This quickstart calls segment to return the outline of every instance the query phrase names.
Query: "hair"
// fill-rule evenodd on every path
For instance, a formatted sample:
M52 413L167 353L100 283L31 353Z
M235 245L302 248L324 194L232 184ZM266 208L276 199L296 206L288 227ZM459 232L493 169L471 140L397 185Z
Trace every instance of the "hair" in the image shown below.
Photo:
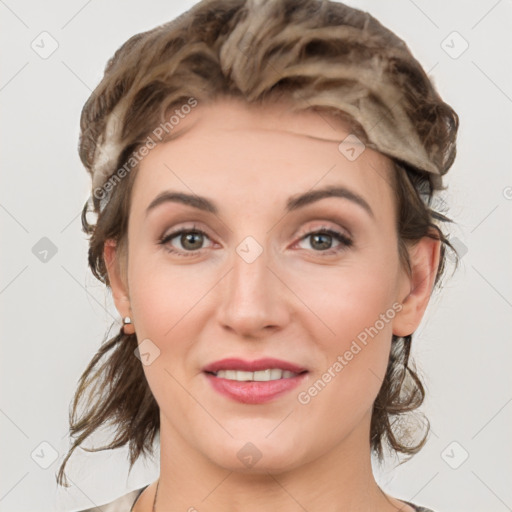
M385 61L386 77L401 89L407 114L428 154L443 162L442 171L446 172L454 160L458 116L440 97L423 69L400 39L368 14L340 3L318 0L273 0L263 19L260 2L248 0L205 0L172 21L132 37L121 46L107 63L103 78L84 106L81 115L79 153L86 170L93 175L98 146L103 143L108 119L118 105L125 104L125 115L116 117L120 127L118 154L109 172L122 168L144 143L155 127L165 122L170 112L193 98L205 104L222 97L237 98L249 104L261 105L285 99L303 110L324 111L349 121L353 132L363 141L370 142L370 136L353 117L323 100L327 91L331 98L351 93L352 80L335 76L336 69L353 64L362 69L370 59ZM150 390L140 360L133 356L138 344L136 334L126 335L121 331L115 336L105 340L80 377L69 414L70 434L75 439L60 467L57 482L64 486L66 462L77 447L90 451L107 450L129 445L130 469L139 457L152 453L154 440L160 429L159 407ZM418 452L426 442L429 429L428 419L424 424L425 434L415 443L406 419L424 402L425 389L410 358L412 335L402 337L393 336L386 374L373 406L370 435L371 448L381 462L385 447L410 456ZM402 265L410 272L408 247L426 236L441 241L441 252L434 287L438 285L445 269L447 247L453 251L456 265L459 261L457 253L442 230L440 222L453 222L434 206L439 204L433 175L392 157L399 258ZM125 268L127 253L127 230L133 184L137 170L137 165L113 187L106 203L95 193L85 202L82 212L83 231L89 236L88 262L94 276L109 288L110 284L103 253L105 242L110 239L116 241L119 264ZM97 448L84 448L82 443L99 428L113 425L115 436L108 445ZM234 34L252 34L258 30L258 44L247 48ZM357 37L363 28L368 36L363 40ZM88 213L95 214L95 222L87 220Z

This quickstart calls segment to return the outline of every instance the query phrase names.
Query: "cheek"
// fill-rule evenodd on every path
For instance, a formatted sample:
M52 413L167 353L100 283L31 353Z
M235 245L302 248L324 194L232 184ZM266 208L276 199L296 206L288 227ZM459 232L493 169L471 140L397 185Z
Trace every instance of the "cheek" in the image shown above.
M206 270L194 265L171 265L165 256L163 249L159 248L160 255L146 254L142 251L135 252L131 256L129 272L130 298L131 306L136 323L137 333L143 336L163 341L173 336L178 329L181 333L186 326L190 315L197 314L200 310L200 302L206 291L211 288L212 277Z
M133 275L130 292L131 306L136 322L136 328L138 337L150 338L156 341L162 339L165 335L173 326L175 322L172 312L177 309L180 297L176 294L165 293L166 287L161 275L157 278L156 269L150 269L144 270L139 267Z
M398 275L397 255L390 251L384 254L376 249L363 255L356 255L338 268L319 271L305 279L295 275L295 281L302 283L297 293L308 299L306 301L316 315L310 327L317 333L317 339L325 340L326 346L338 350L345 350L350 341L359 337L364 341L365 334L369 329L375 334L374 326L386 338L392 331L392 320L395 314L393 307L395 301Z
M318 347L323 356L319 365L297 398L299 403L307 405L304 410L305 418L318 418L311 423L313 433L320 422L326 437L345 435L369 413L381 387L387 369L392 335L392 318L395 310L385 308L387 293L378 294L374 287L370 287L373 293L372 297L364 296L362 301L357 301L354 295L351 300L338 300L335 308L331 305L331 314L325 318L335 333L326 335L323 328L323 336L316 336Z
M355 410L363 411L370 407L379 390L387 368L392 336L392 326L398 305L394 301L397 275L395 255L390 251L386 256L381 253L379 258L377 252L370 258L366 258L353 265L348 265L331 274L328 279L317 280L312 293L310 287L311 308L318 312L317 319L311 321L309 327L323 354L322 367L315 368L320 376L319 388L326 382L331 391L325 394L326 407L331 399L342 406L339 411Z

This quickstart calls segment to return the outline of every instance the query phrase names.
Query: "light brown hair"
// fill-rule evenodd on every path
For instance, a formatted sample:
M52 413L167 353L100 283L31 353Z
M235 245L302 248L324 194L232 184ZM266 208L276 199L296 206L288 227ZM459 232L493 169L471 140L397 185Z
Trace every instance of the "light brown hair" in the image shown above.
M82 111L79 153L84 166L92 175L99 148L105 146L108 120L114 111L119 128L116 157L107 169L111 174L122 167L159 124L166 122L171 112L194 97L202 105L224 96L240 98L249 103L260 104L285 98L300 109L328 112L350 122L353 132L371 147L371 137L354 118L336 107L333 101L361 87L342 73L349 66L363 70L377 61L384 71L380 79L393 84L402 91L400 107L413 125L426 153L444 174L455 159L455 141L458 124L457 114L442 100L426 74L401 39L368 14L340 3L317 0L273 0L267 2L252 0L208 0L199 3L175 20L132 37L119 48L107 64L103 78L86 103ZM146 380L140 360L134 356L138 337L119 333L102 344L80 378L70 413L70 433L75 439L59 470L57 482L64 486L66 462L77 447L92 451L129 446L131 467L140 456L152 453L154 440L160 429L159 409ZM422 404L426 390L409 358L412 334L405 337L393 337L387 372L373 407L370 440L372 451L382 460L384 447L409 455L418 452L426 441L429 425L426 420L424 435L415 444L405 418ZM434 175L393 157L398 241L398 250L402 264L410 271L407 246L427 236L441 240L441 258L435 281L437 286L445 268L446 248L455 251L439 224L452 221L433 206L440 180ZM82 211L83 231L89 235L88 261L94 277L110 287L103 251L107 239L116 240L122 265L126 262L127 229L133 183L137 170L136 166L113 187L106 202L93 192ZM89 450L82 443L97 430L110 425L116 432L109 445ZM378 93L367 93L375 104L379 104ZM94 223L87 218L90 214L97 215ZM249 33L249 43L241 36ZM261 10L263 3L272 9Z

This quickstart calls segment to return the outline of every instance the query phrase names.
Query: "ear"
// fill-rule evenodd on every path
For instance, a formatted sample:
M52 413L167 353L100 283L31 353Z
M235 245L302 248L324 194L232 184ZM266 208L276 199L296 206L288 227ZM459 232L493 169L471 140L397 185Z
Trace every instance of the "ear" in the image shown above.
M131 316L129 293L127 282L125 282L125 276L122 272L115 240L109 239L105 242L103 253L113 297L116 308L122 317Z
M428 304L435 280L440 258L441 241L425 236L409 248L410 261L411 265L411 274L407 275L405 269L403 272L404 280L400 290L400 297L403 308L395 317L393 324L393 333L397 336L406 336L411 334L418 328Z

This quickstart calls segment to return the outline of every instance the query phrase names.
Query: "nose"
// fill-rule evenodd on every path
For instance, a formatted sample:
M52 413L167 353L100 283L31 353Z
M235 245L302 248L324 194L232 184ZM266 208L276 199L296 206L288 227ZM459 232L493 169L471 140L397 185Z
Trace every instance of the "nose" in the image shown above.
M266 335L271 331L282 329L289 321L291 304L289 300L291 292L285 284L284 276L280 276L280 271L269 267L270 263L267 250L263 250L253 261L246 259L235 252L232 259L232 267L222 281L219 291L220 302L217 312L217 320L223 328L241 337L250 338L260 338Z

